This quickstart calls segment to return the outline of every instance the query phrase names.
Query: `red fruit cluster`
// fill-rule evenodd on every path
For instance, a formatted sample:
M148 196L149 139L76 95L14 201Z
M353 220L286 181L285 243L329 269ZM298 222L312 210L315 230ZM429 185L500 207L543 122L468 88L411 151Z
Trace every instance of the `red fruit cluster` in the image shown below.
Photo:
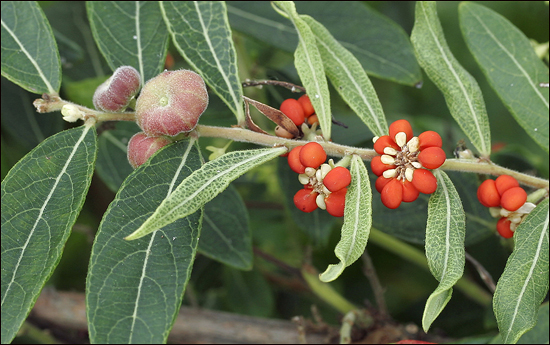
M318 208L326 209L328 213L336 217L341 217L344 215L345 199L347 188L351 181L351 175L348 169L343 167L325 163L327 155L322 146L315 142L310 142L305 145L296 147L292 150L288 156L288 163L292 170L299 174L299 180L304 185L304 189L299 190L294 197L294 202L297 208L304 212L311 212Z
M478 187L477 194L478 199L482 205L492 209L492 215L500 218L497 224L497 230L500 235L505 238L511 238L516 228L522 220L524 215L528 214L535 206L530 203L526 203L527 199L527 194L524 189L520 187L518 181L510 175L501 175L495 180L487 179Z
M298 128L301 128L301 125L306 122L310 126L318 122L318 118L312 105L308 95L302 95L298 100L294 99L287 99L281 103L280 109L285 115L291 119ZM281 127L277 126L275 130L276 135L280 137L293 138L293 136Z
M419 193L432 194L437 188L437 180L429 169L437 169L444 163L446 158L445 153L442 149L442 140L438 133L431 131L422 132L418 137L414 137L412 128L408 120L398 120L390 125L389 134L375 138L374 149L380 155L373 158L371 162L371 169L378 177L375 184L376 189L381 193L382 204L391 209L395 209L403 202L411 202L417 199Z

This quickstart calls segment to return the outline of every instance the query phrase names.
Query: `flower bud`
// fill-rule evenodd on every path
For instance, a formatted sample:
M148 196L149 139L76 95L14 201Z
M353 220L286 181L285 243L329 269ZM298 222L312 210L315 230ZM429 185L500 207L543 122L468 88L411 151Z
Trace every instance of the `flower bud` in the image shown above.
M134 169L138 167L144 163L155 153L161 148L171 143L171 141L164 137L147 137L145 133L139 132L132 137L129 141L127 150L128 160Z
M174 136L182 132L188 132L195 128L201 115L208 105L208 95L205 83L201 76L191 70L179 70L177 71L165 71L145 84L136 104L136 117L137 123L148 136L158 136L163 135Z
M134 96L139 92L141 84L139 72L134 68L130 66L123 66L116 69L112 76L97 88L93 97L93 103L96 109L108 112L120 112L124 111Z

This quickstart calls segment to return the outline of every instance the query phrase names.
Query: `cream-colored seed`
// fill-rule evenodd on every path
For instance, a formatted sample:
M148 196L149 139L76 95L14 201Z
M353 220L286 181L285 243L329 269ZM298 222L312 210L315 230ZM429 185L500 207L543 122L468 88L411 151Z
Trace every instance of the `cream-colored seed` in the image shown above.
M413 153L418 151L419 145L419 141L418 137L413 137L407 144L407 146L409 150L409 152Z
M372 141L373 139L373 143L375 143L379 138L379 136L374 136L376 137L373 137Z
M385 146L384 151L385 154L395 156L397 154L397 150L393 149L395 148L390 147L386 147Z
M324 194L326 196L330 195L331 193L326 186L322 185L322 194Z
M408 168L406 168L405 173L405 178L410 182L412 182L413 178L414 169Z
M417 169L422 168L422 164L419 162L411 162L411 163L415 169L416 167Z
M500 213L501 216L504 217L508 217L512 212L503 208L501 208Z
M392 165L395 163L395 158L389 155L382 155L381 158L381 162L385 164Z
M319 208L324 210L326 209L325 196L322 194L318 194L316 198L316 203Z
M305 170L305 174L310 177L311 177L315 176L317 169L310 167L306 167Z
M403 147L406 143L406 133L402 132L400 132L396 134L395 139L396 144L400 147Z
M321 180L325 178L325 177L332 169L332 168L329 164L323 163L320 168L321 172Z
M383 177L387 178L391 178L395 177L397 172L396 169L390 169L383 172Z
M316 176L317 181L322 181L323 177L322 178L322 173L321 169L317 169L316 173L315 177Z
M489 211L492 217L496 218L502 216L500 215L501 209L500 207L491 207L490 206Z
M300 182L301 183L305 185L309 183L310 181L310 177L305 174L300 174L299 173L298 178Z

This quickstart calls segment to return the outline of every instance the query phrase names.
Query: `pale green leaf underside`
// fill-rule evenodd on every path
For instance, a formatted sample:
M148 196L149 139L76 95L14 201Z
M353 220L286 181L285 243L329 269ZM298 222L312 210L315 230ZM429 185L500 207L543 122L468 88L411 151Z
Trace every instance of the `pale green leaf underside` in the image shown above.
M242 87L239 80L236 53L227 17L227 10L224 2L198 2L162 1L160 7L174 43L179 52L196 71L201 75L216 94L228 105L240 124L244 124L244 114L242 96Z
M92 177L96 152L96 137L94 127L82 126L77 128L61 132L45 140L18 162L10 171L1 184L1 225L1 256L2 264L1 283L2 343L10 343L34 304L43 286L52 273L60 259L63 248L83 204Z
M87 280L87 317L92 343L165 343L181 304L182 296L189 278L196 252L201 227L202 211L198 211L163 228L149 237L130 242L124 240L122 234L127 233L143 222L173 190L194 170L200 168L201 160L198 147L193 140L182 140L160 150L144 164L130 174L120 189L103 218L92 249Z
M368 172L361 158L354 154L351 161L350 172L352 176L352 181L346 194L346 201L344 213L344 222L341 232L341 238L335 249L335 253L340 261L338 264L331 264L327 268L320 276L320 280L324 282L329 282L335 280L343 271L348 266L357 260L364 252L368 239L372 222L372 194L369 179Z
M43 12L37 3L33 1L1 1L1 75L32 93L40 94L45 93L56 94L59 90L61 82L61 67L58 49L50 26Z
M465 258L464 244L465 232L465 215L460 198L452 182L444 172L439 170L433 170L434 175L437 179L438 188L430 198L428 205L428 217L426 231L425 250L430 270L435 278L440 282L436 289L427 300L423 316L422 325L426 333L433 322L445 307L452 294L452 288L462 276L464 268Z
M484 101L480 88L475 80L460 64L453 55L447 44L437 14L435 2L417 2L415 13L415 24L412 31L411 38L418 61L428 76L438 87L442 91L451 114L475 147L482 155L489 156L491 152L491 143L489 123Z
M538 309L548 292L549 284L549 201L545 198L527 217L516 230L514 235L515 249L508 259L505 269L498 282L493 300L493 307L501 335L504 343L516 343L521 336L536 324Z
M343 98L357 115L369 128L375 136L382 136L388 134L388 126L378 97L367 74L357 59L333 37L327 29L321 24L308 16L300 16L308 24L316 38L318 46L326 73L336 89Z
M160 73L163 69L168 45L168 31L161 14L158 2L152 1L117 1L111 2L87 1L87 14L95 41L111 69L114 70L121 66L132 66L139 71L141 78L141 84Z
M549 71L547 66L538 58L527 37L505 18L490 9L475 3L466 2L460 5L460 24L467 44L493 88L516 120L537 143L548 152L549 148L549 127L548 123L549 103L549 89L540 87L540 83L549 81Z
M248 171L278 156L287 151L285 147L231 152L207 163L184 180L162 203L152 215L139 228L125 239L129 240L138 239L181 218L193 213L220 193L234 180Z

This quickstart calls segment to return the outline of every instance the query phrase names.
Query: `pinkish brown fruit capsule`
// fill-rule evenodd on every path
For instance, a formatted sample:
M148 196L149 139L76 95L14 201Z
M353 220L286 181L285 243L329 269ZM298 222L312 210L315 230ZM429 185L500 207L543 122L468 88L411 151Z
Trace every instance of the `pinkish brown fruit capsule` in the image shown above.
M207 107L208 103L208 95L205 83L201 76L191 70L179 70L177 71L165 71L145 84L136 102L136 122L148 136L158 136L163 135L174 136L183 132L189 132L195 128L200 117Z
M141 132L136 134L129 140L127 152L128 160L134 169L138 167L144 163L155 153L161 148L171 143L171 141L164 137L147 137L145 133Z
M125 110L132 99L139 91L141 85L139 72L134 68L130 66L123 66L116 69L112 76L97 88L93 97L93 103L96 109L108 112L121 112Z

